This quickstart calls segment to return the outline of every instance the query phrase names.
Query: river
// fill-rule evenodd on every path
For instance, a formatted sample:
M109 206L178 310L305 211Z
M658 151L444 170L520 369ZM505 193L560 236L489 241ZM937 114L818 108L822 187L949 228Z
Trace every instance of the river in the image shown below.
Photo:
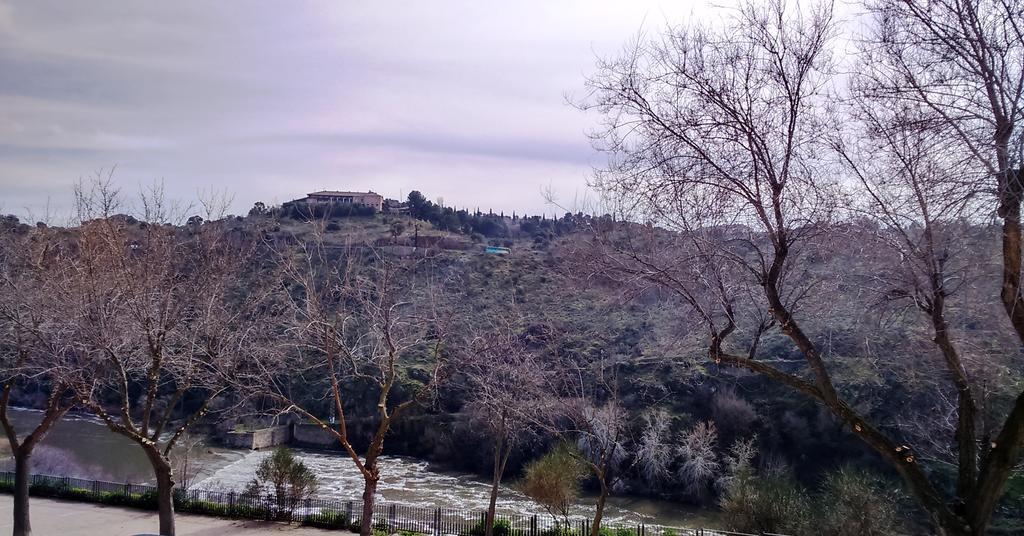
M61 473L79 477L120 482L152 482L151 469L140 448L128 439L111 432L100 422L88 416L70 416L58 423L38 448L36 456L37 472ZM413 507L483 511L486 507L490 485L476 475L447 471L425 461L406 457L384 456L381 460L382 480L378 488L380 501ZM183 445L190 455L177 459L179 482L185 476L191 487L203 489L241 489L253 478L257 466L270 452L228 449L206 445L198 441L188 441ZM609 499L605 516L609 523L635 524L640 522L672 526L693 526L703 521L699 513L672 502L633 497L613 497ZM362 489L362 481L352 462L341 453L296 449L295 454L316 473L320 480L319 496L344 500L358 500ZM500 513L547 516L546 512L509 486L503 486L497 507ZM40 413L33 410L12 409L9 413L16 426L25 430L39 420ZM577 509L580 516L590 510L593 498L583 496ZM3 468L13 466L8 460Z

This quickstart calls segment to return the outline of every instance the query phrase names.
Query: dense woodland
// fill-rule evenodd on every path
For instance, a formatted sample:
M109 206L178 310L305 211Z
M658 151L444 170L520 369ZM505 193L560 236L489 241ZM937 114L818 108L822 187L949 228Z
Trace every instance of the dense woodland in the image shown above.
M498 483L509 480L561 520L582 484L596 495L591 536L599 536L603 504L610 494L649 494L719 510L731 529L796 534L926 533L972 535L1020 532L1024 505L1024 294L1021 289L1021 225L1024 94L1024 14L1016 3L994 0L921 2L880 0L866 5L869 16L854 57L836 57L840 27L829 4L750 3L717 25L685 24L629 44L620 57L602 60L578 106L603 118L593 143L608 159L592 179L604 207L553 218L461 211L410 193L402 215L255 205L247 217L227 217L225 200L202 199L198 208L174 204L156 187L135 199L107 178L81 183L75 191L77 214L69 226L3 220L0 302L5 385L0 413L17 465L15 534L29 533L27 479L33 448L68 410L91 412L147 452L159 487L160 534L174 534L172 456L186 430L292 418L320 424L365 479L361 533L368 536L382 453L413 454L479 471ZM509 245L513 255L492 257L478 248L406 247L409 233ZM45 410L33 433L19 437L5 415L14 401Z

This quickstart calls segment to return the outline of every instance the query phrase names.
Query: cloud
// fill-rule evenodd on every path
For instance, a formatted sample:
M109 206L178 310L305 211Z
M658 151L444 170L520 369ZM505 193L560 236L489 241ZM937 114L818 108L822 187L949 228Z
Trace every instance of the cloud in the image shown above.
M190 1L166 3L26 1L0 2L0 145L0 183L8 208L70 202L70 185L80 177L117 165L117 177L128 186L163 177L172 196L192 198L198 189L223 188L236 192L236 211L244 212L253 201L284 201L320 187L374 189L394 198L415 188L453 204L510 211L551 212L539 191L550 185L566 193L583 190L595 156L584 135L596 119L566 105L564 94L579 90L597 55L614 54L639 28L685 17L694 8L667 1L589 1L490 3L470 1L364 3L311 1L288 4Z
M557 162L568 164L589 165L594 155L593 151L582 138L576 140L519 138L502 136L498 134L486 133L475 137L406 131L402 132L334 132L268 136L236 141L241 144L270 145L312 145L351 151L365 148L392 149L398 152L420 152L438 155L488 157L512 160L533 160Z
M14 20L11 6L4 3L0 2L0 34L10 34L14 32Z

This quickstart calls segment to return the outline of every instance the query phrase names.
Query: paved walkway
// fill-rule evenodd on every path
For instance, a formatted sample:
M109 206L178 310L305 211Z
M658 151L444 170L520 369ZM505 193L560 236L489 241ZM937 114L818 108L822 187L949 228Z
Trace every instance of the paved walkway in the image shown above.
M153 512L87 503L44 499L33 497L30 504L33 533L40 536L129 536L155 534L158 528L157 514ZM279 523L252 521L238 521L185 514L176 514L177 536L323 536L342 535L351 533L294 526ZM8 494L0 494L0 534L9 534L12 529L12 497Z

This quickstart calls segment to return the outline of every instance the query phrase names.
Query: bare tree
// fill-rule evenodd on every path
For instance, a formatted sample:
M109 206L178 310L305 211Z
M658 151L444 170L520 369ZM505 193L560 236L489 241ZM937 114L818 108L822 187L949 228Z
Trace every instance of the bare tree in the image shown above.
M1014 412L990 449L993 462L981 462L990 476L979 478L965 508L949 499L897 433L872 422L840 393L820 344L816 342L801 308L817 287L836 277L815 272L812 252L829 250L845 198L827 138L833 79L829 46L835 31L830 5L764 5L745 4L723 27L676 27L655 43L637 42L621 59L603 64L597 76L590 81L593 92L589 105L603 113L607 123L594 141L610 154L610 168L598 173L595 185L620 204L627 219L649 221L681 233L666 233L625 224L617 231L599 233L596 248L602 259L591 273L629 283L654 284L674 291L705 325L711 361L757 372L819 402L898 472L940 531L952 534L983 534L1002 485L1019 455L1020 444ZM764 359L757 346L764 332L778 329L803 356L803 370ZM965 442L962 448L968 457L972 451Z
M55 289L61 282L60 266L66 247L46 229L32 229L25 232L6 230L0 238L0 373L4 379L0 399L0 422L10 444L15 462L13 518L13 535L21 536L31 535L29 492L34 450L56 424L76 403L69 386L77 370L77 362L72 343L73 333L58 315L62 309ZM27 385L42 387L47 393L40 420L27 434L20 434L8 414L14 391Z
M680 474L686 484L688 493L699 498L704 497L709 491L710 486L720 477L721 465L716 449L718 444L718 434L715 425L710 422L700 422L689 431L683 434L679 449L679 453L682 459Z
M177 454L172 461L172 470L177 480L176 484L179 489L187 491L191 489L196 482L202 470L202 465L200 461L195 458L199 458L199 452L206 447L201 437L196 437L187 431L179 441L180 445L177 451Z
M636 449L637 464L644 479L654 487L667 481L671 475L671 466L675 456L671 443L671 416L665 409L655 409L650 411L643 416L643 430Z
M576 399L568 416L574 424L578 446L599 486L594 515L591 524L591 536L599 536L606 502L615 484L622 475L622 465L627 458L626 443L630 417L628 410L619 403L616 391L610 391L616 394L599 406L585 399Z
M116 189L101 181L79 190L79 210L83 220L77 230L76 255L70 262L74 280L64 299L76 311L79 351L89 354L92 367L74 387L81 404L114 431L140 445L152 465L157 485L160 535L175 534L173 496L175 485L171 454L190 427L211 411L226 393L232 376L245 367L256 338L258 293L249 287L246 273L253 250L253 241L229 232L220 222L208 222L189 234L165 222L176 206L163 198L159 187L142 197L142 220L111 214L109 208L118 206Z
M567 444L574 443L582 458L581 462L598 483L598 494L591 526L592 536L598 536L607 499L623 473L622 469L629 453L626 446L633 415L619 402L616 378L610 376L602 359L592 363L579 363L563 360L548 364L559 373L545 375L544 401L532 417L536 426Z
M446 313L434 291L437 276L426 263L390 258L370 248L333 248L325 241L321 221L311 237L298 243L298 252L289 249L277 253L283 288L284 315L289 318L288 343L278 354L262 359L262 370L254 380L287 411L295 411L333 434L364 479L361 534L367 536L372 532L372 518L377 486L382 474L379 462L386 436L394 423L416 405L427 401L440 383L448 355L444 347L449 328ZM375 397L374 431L363 453L358 452L349 435L348 424L359 387L368 387ZM333 420L317 413L301 392L294 392L289 381L299 378L307 382L304 390L324 379Z
M483 329L472 337L459 363L459 372L465 376L467 385L467 397L466 408L474 427L481 430L491 444L492 454L492 478L489 502L485 522L485 536L491 536L493 532L496 504L501 484L509 458L513 452L533 435L534 415L544 410L546 378L549 374L530 347L520 317L512 313L509 318Z
M953 191L950 196L986 196L985 205L1002 219L1002 284L999 299L1018 339L1024 343L1024 298L1021 287L1021 204L1024 199L1024 29L1024 5L1008 0L958 0L918 1L873 0L866 3L876 22L866 40L858 82L865 99L914 107L928 115L933 136L945 135L967 154L982 185ZM969 420L973 414L971 389L959 378L959 419L958 433L960 456L956 510L972 533L983 533L1024 447L1024 392L1020 393L992 440L982 443L980 450L968 444L974 439Z
M942 357L942 365L937 368L947 374L956 396L954 435L957 477L956 494L958 502L965 503L977 481L979 444L990 445L990 436L979 441L980 422L987 414L976 391L980 388L973 377L979 371L964 356L950 322L947 302L957 297L962 287L971 283L972 269L978 264L970 259L971 222L984 207L975 194L980 176L969 168L971 157L939 129L935 129L933 117L924 110L906 107L890 110L866 99L855 103L860 130L849 139L836 141L836 148L865 194L862 202L850 205L876 223L878 231L866 241L878 252L879 266L890 265L892 269L881 271L872 282L876 292L890 303L906 302L922 313L930 325L934 342Z

